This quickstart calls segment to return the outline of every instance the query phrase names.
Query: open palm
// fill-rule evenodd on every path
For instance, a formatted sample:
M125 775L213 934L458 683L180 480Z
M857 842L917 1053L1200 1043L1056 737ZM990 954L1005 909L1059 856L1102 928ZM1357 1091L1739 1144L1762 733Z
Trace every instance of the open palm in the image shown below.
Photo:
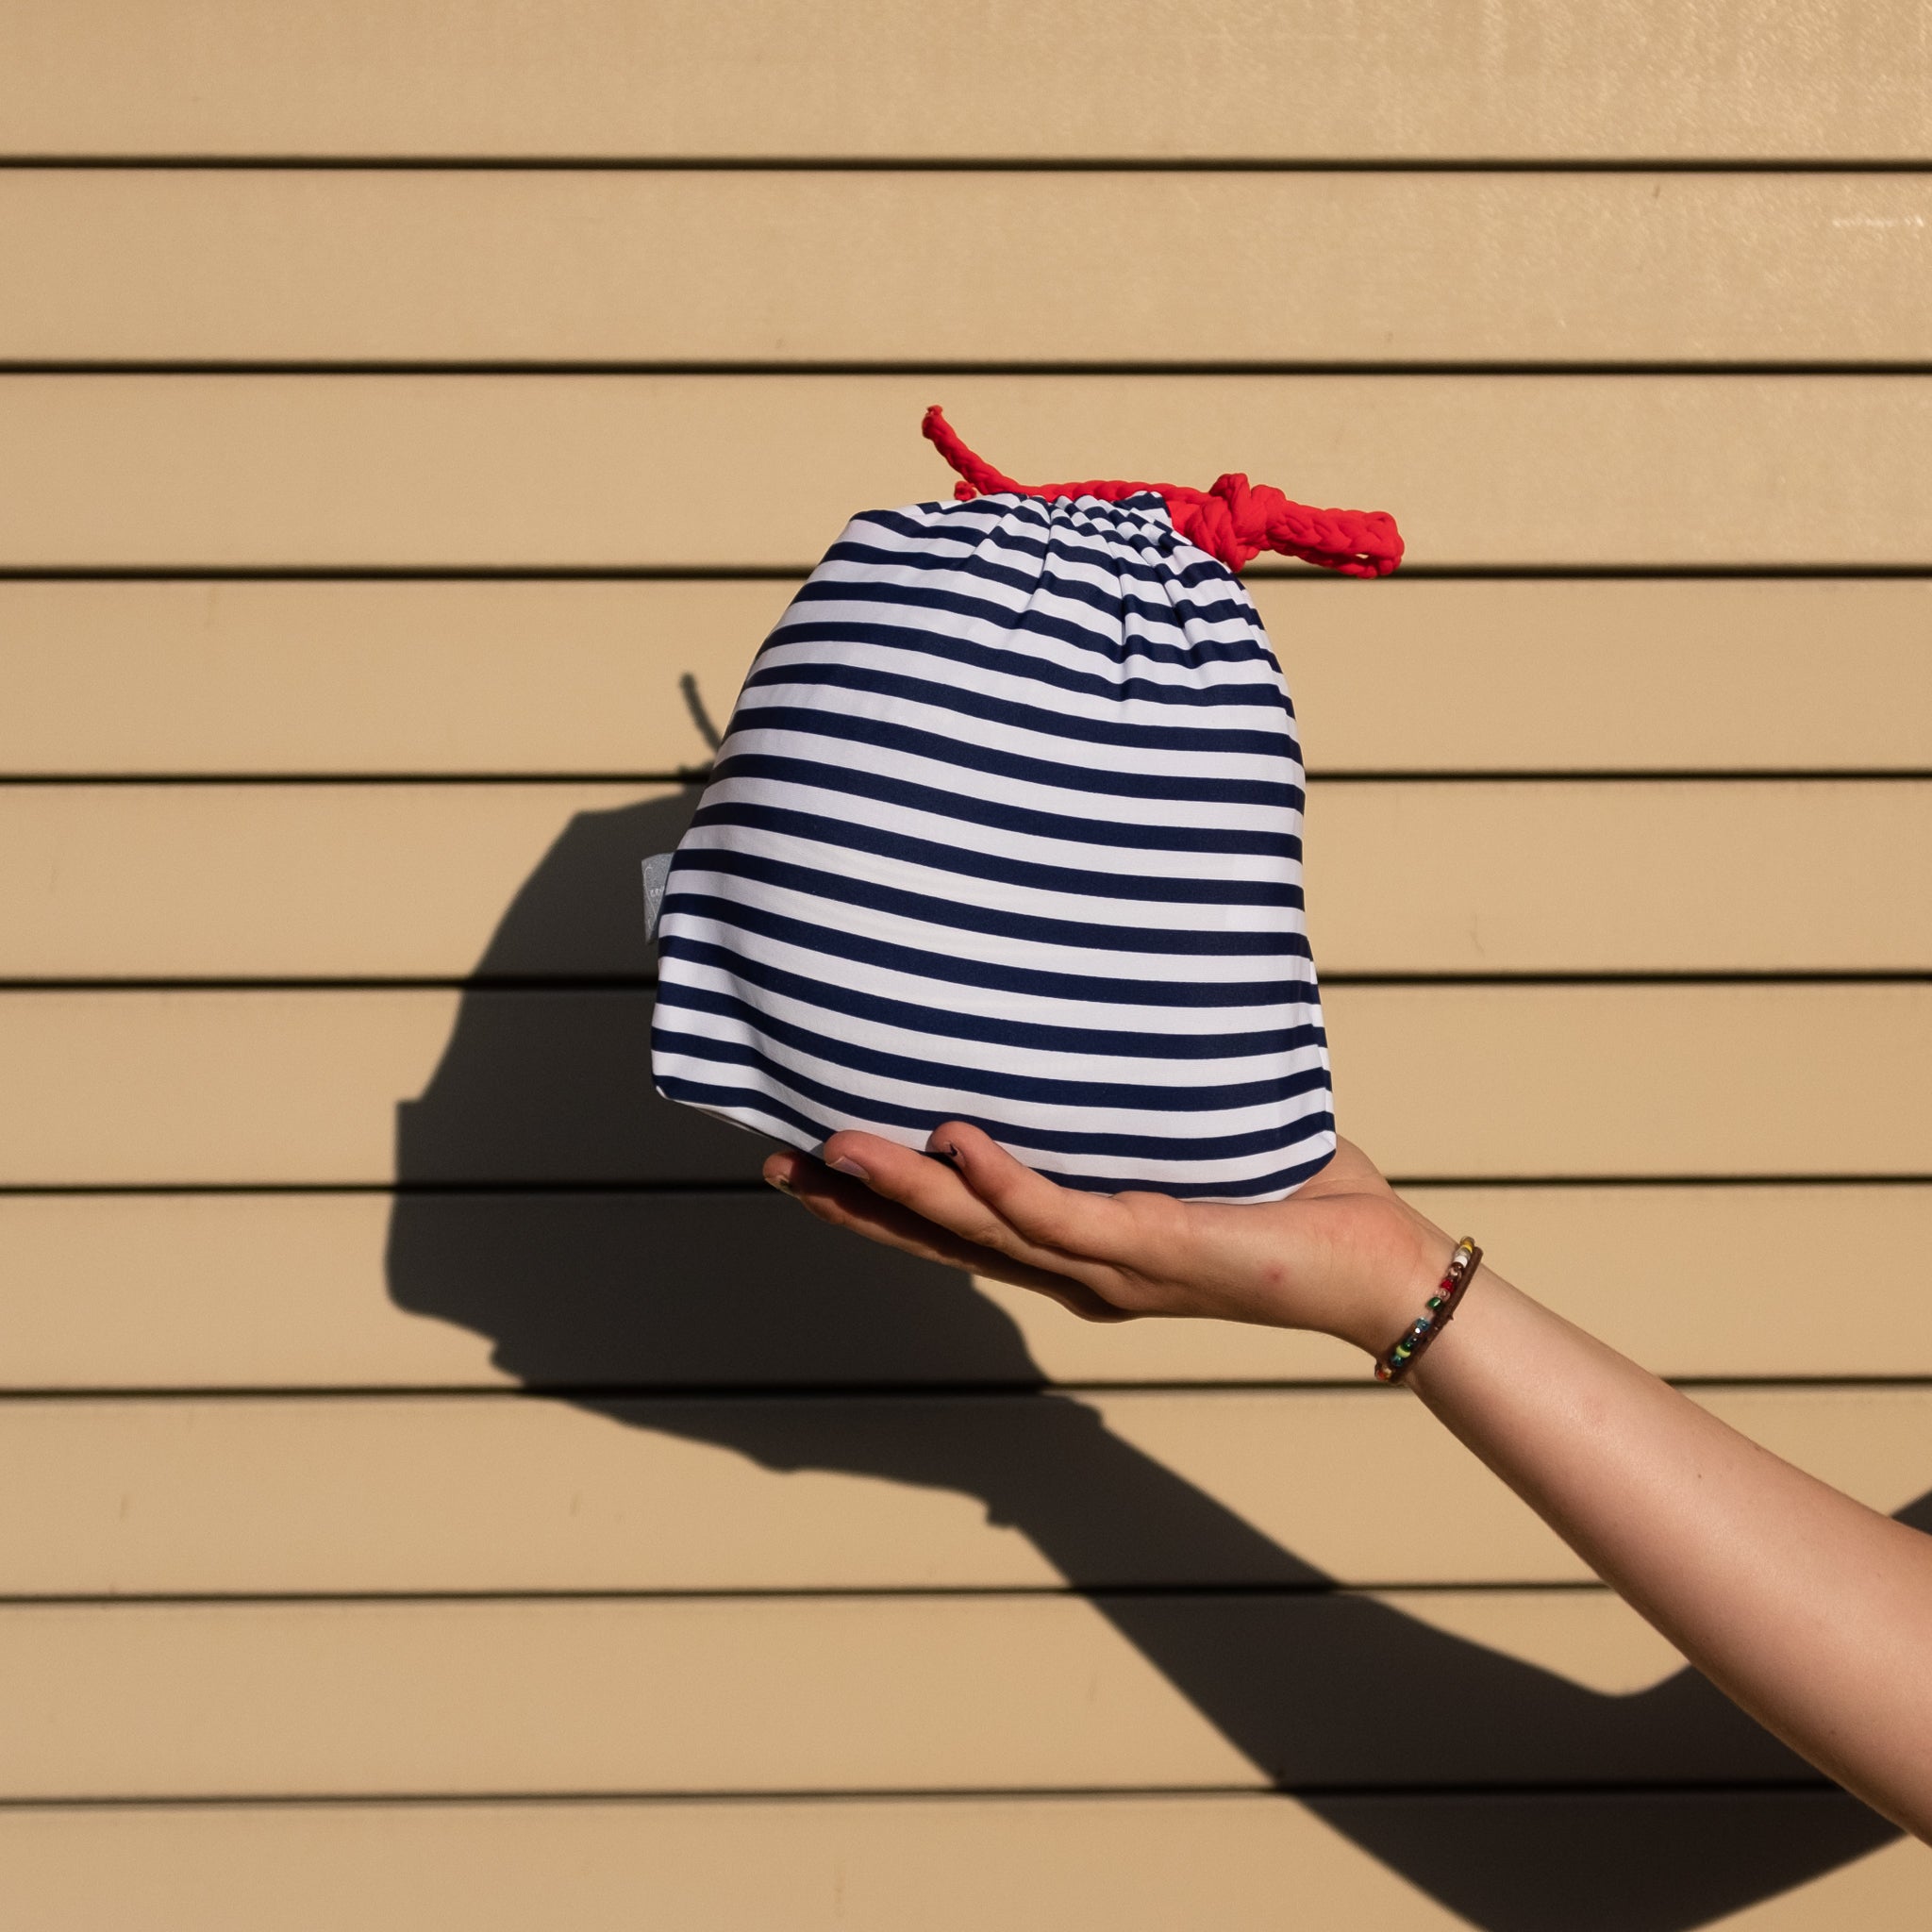
M948 1122L933 1131L924 1155L870 1134L842 1131L826 1141L822 1161L789 1150L768 1158L764 1175L820 1217L910 1254L1041 1291L1086 1319L1109 1322L1159 1313L1325 1330L1374 1349L1407 1319L1418 1293L1437 1279L1452 1245L1447 1237L1398 1198L1366 1154L1343 1140L1328 1165L1288 1200L1262 1204L1202 1204L1141 1191L1104 1196L1062 1187L1021 1164L976 1126Z

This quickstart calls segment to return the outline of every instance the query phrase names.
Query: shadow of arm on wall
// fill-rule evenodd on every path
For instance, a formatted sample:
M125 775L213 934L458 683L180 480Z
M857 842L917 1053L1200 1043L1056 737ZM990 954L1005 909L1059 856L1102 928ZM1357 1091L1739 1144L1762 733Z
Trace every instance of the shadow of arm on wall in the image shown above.
M1896 1836L1882 1820L1833 1791L1691 1671L1633 1696L1606 1696L1347 1591L1106 1426L1084 1404L1048 1392L1015 1324L962 1276L831 1233L774 1198L676 1192L677 1184L755 1176L759 1143L652 1095L644 991L546 986L473 991L429 1089L402 1111L389 1281L399 1305L483 1333L506 1372L627 1424L726 1447L774 1471L828 1470L961 1491L1016 1528L1253 1763L1382 1860L1490 1932L1674 1932L1782 1890ZM484 980L634 976L644 955L638 859L675 841L690 798L574 820L511 908L480 970Z

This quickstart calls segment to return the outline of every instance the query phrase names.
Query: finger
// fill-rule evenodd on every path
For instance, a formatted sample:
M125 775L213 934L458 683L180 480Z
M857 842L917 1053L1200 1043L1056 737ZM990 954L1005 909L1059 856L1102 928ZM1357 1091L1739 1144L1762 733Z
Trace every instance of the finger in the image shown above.
M943 1123L929 1139L928 1149L949 1162L976 1198L986 1204L1036 1252L1112 1268L1127 1257L1122 1249L1131 1231L1128 1220L1114 1198L1062 1186L1017 1160L984 1131L966 1123Z
M898 1204L971 1242L1057 1273L1060 1257L1034 1247L974 1192L957 1165L864 1132L844 1131L829 1138L822 1153L827 1167L860 1181L875 1194Z
M1086 1320L1105 1322L1131 1319L1080 1281L1022 1262L994 1249L975 1244L879 1195L856 1180L841 1177L808 1157L788 1153L768 1158L764 1176L829 1225L842 1227L909 1255L977 1275L1007 1281L1047 1296Z
M864 1183L840 1175L811 1158L794 1154L774 1157L766 1162L765 1177L818 1218L921 1257L972 1272L987 1272L991 1264L1007 1258L993 1250L977 1245L891 1200L875 1194Z

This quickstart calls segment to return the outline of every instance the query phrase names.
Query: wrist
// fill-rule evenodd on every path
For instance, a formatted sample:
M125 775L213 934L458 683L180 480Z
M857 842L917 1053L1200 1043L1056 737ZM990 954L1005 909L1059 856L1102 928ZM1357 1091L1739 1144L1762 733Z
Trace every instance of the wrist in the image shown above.
M1437 1291L1457 1245L1456 1240L1412 1210L1404 1209L1406 1224L1330 1329L1372 1357L1379 1358L1402 1338Z

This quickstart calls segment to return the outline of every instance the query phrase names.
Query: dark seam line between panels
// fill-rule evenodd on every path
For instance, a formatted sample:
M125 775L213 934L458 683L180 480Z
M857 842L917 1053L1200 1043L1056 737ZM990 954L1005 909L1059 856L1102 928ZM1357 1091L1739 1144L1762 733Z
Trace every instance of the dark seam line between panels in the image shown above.
M1846 563L1817 559L1804 562L1674 563L1432 563L1423 560L1407 561L1391 576L1377 581L1382 586L1438 581L1630 582L1635 581L1677 582L1896 581L1932 578L1932 563ZM1243 573L1244 581L1289 582L1338 586L1346 581L1331 573L1282 563L1257 561Z
M171 975L0 977L0 994L174 992L378 992L438 991L517 994L648 993L658 985L654 974L555 974L483 975ZM1911 986L1932 984L1932 969L1727 969L1529 970L1519 972L1324 972L1321 980L1325 988L1457 990L1562 987L1614 987Z
M1076 156L678 156L558 154L334 154L268 153L98 154L26 153L0 156L0 169L14 171L192 172L719 173L1185 174L1608 175L1867 175L1932 173L1932 159L1921 155L1888 158L1752 157L1456 157Z
M455 1179L418 1183L376 1180L331 1182L215 1182L0 1183L0 1199L25 1198L322 1197L630 1195L653 1199L675 1194L709 1195L762 1193L764 1183L749 1176L724 1180L685 1179L671 1181L504 1178L469 1181Z
M668 770L436 771L239 771L0 772L0 790L124 789L214 789L443 788L697 787L708 782L713 767L703 764ZM1921 784L1932 782L1932 767L1666 767L1487 768L1472 766L1448 769L1311 768L1306 774L1310 787L1449 785L1708 785Z
M0 789L124 788L242 788L692 786L708 782L712 769L708 763L667 770L447 771L159 771L0 773ZM1473 766L1449 769L1310 768L1306 774L1309 786L1595 784L1889 784L1932 782L1932 767L1667 767L1486 768Z
M154 1386L86 1385L0 1388L0 1406L97 1404L423 1402L575 1404L588 1402L641 1404L830 1401L892 1403L1010 1401L1042 1396L1320 1394L1382 1401L1392 1399L1383 1385L1357 1378L1215 1377L1131 1380L1042 1378L994 1380L758 1382L529 1382L477 1384L252 1384ZM1659 1378L1681 1391L1850 1391L1932 1389L1932 1374L1668 1375Z
M0 1198L41 1198L308 1197L632 1195L652 1199L672 1195L763 1195L764 1183L749 1178L663 1181L514 1178L399 1183L375 1179L334 1182L159 1181L0 1183ZM1747 1173L1710 1172L1651 1174L1390 1174L1390 1184L1398 1189L1530 1189L1759 1188L1919 1187L1932 1185L1932 1172Z
M1232 377L1536 378L1541 377L1924 377L1932 374L1932 363L1922 358L1488 359L841 359L403 358L0 358L0 377L485 377L525 378L587 377L769 378L1127 377L1181 379Z
M918 1804L994 1800L1065 1801L1172 1799L1274 1801L1282 1798L1409 1802L1419 1799L1562 1800L1604 1797L1767 1798L1814 1794L1839 1802L1842 1789L1822 1776L1728 1780L1562 1780L1367 1784L1253 1781L1245 1784L874 1787L661 1790L587 1789L548 1791L405 1791L63 1795L0 1797L0 1811L168 1810L527 1806L816 1805L857 1802Z
M1932 1183L1932 1171L1798 1172L1760 1173L1715 1170L1661 1174L1614 1173L1457 1174L1403 1174L1387 1175L1391 1187L1452 1189L1505 1188L1543 1189L1689 1187L1738 1187L1759 1188L1921 1185Z
M191 564L0 565L0 582L203 583L255 582L326 583L671 582L804 582L813 567L808 564L745 565L657 565L618 563L594 565L495 565L484 563L440 565L226 565ZM1932 564L1920 573L1932 578Z
M298 772L241 771L67 773L0 773L0 789L120 788L213 788L480 787L690 786L708 780L711 767L708 764L666 770L643 771L597 770L502 772L482 770L455 772L355 771Z
M1846 1391L1850 1392L1890 1389L1932 1389L1932 1374L1792 1374L1755 1375L1734 1374L1668 1375L1659 1378L1680 1391L1747 1391L1760 1389L1774 1392Z
M0 994L50 993L113 993L339 992L490 991L508 994L651 992L658 984L654 974L632 974L426 975L150 975L24 978L0 976Z
M1403 988L1614 987L1619 986L1913 985L1932 983L1932 969L1724 969L1530 970L1516 972L1325 972L1321 982L1326 987Z
M1371 1598L1397 1592L1443 1596L1511 1594L1609 1596L1608 1586L1588 1578L1457 1583L1292 1584L1232 1582L1014 1586L839 1586L633 1589L614 1588L271 1591L86 1593L7 1593L0 1596L0 1618L10 1608L144 1609L160 1607L454 1607L468 1605L669 1604L999 1602L1074 1601Z
M1369 768L1307 769L1306 775L1308 785L1566 784L1784 784L1924 782L1932 779L1932 767L1674 767L1480 768L1379 770Z
M1386 1177L1393 1188L1480 1189L1485 1188L1526 1189L1761 1188L1890 1186L1921 1186L1932 1183L1932 1172L1762 1173L1710 1171L1657 1174L1391 1174Z
M365 1385L272 1384L249 1385L0 1388L0 1405L106 1401L165 1404L178 1402L355 1402L418 1401L569 1404L589 1400L638 1402L820 1399L896 1401L1027 1398L1046 1392L1133 1391L1144 1388L1176 1391L1319 1391L1335 1385L1313 1381L1300 1383L1061 1384L1041 1377L985 1381L653 1383L536 1382L476 1384Z
M225 565L202 562L175 564L0 565L0 583L190 583L626 582L804 582L813 568L810 564L733 565L607 563L591 565L470 564ZM1407 564L1380 585L1446 581L1490 582L1887 581L1932 579L1932 563L1809 563L1667 564ZM1317 569L1255 565L1243 573L1244 580L1329 585L1339 580Z

